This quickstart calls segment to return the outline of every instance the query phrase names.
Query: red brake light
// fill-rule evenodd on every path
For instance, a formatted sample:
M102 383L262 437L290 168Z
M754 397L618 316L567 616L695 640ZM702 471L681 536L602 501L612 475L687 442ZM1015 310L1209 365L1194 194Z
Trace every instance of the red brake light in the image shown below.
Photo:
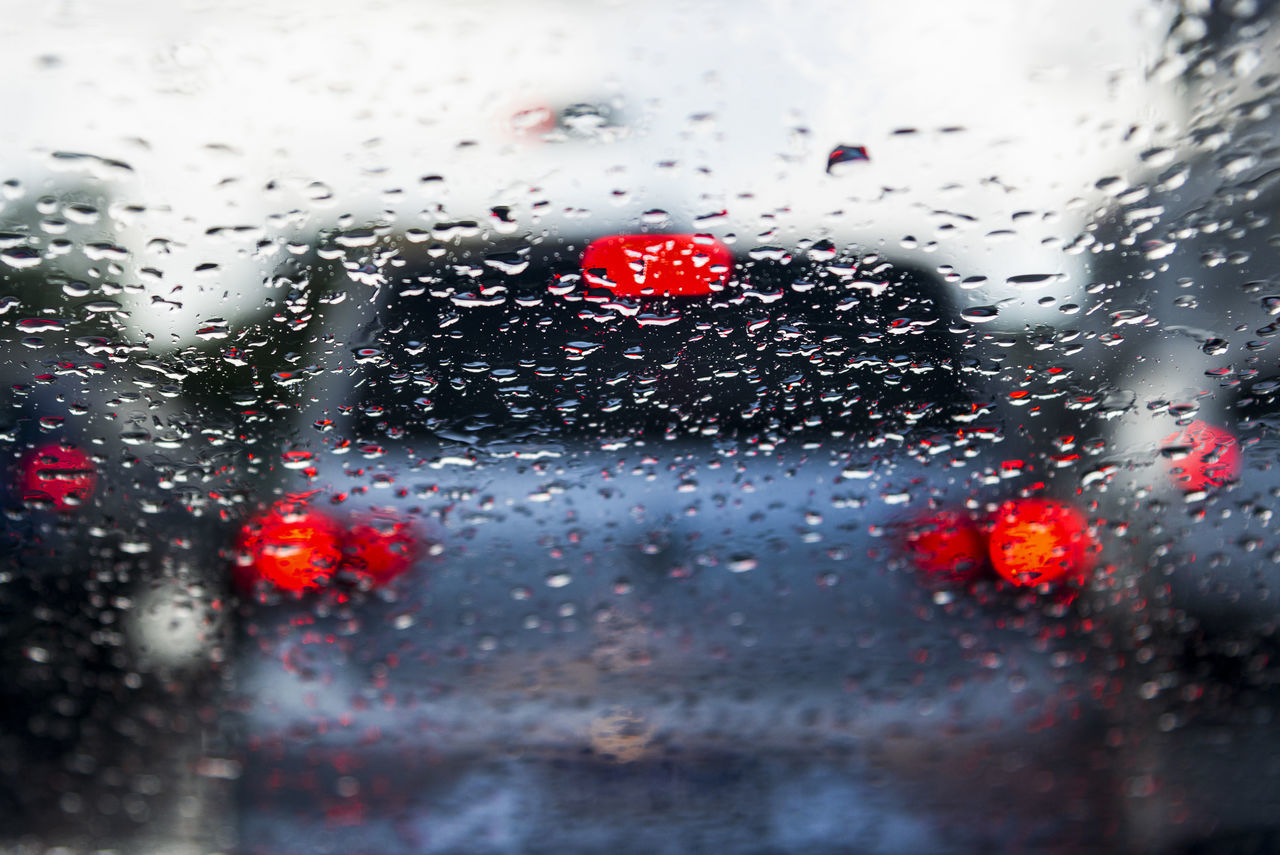
M345 534L343 546L344 569L367 576L376 584L383 584L407 571L421 554L421 540L417 536L411 523L396 518L375 514L356 520Z
M89 455L80 450L56 444L51 444L39 448L24 458L22 466L22 487L24 500L51 502L59 510L70 510L82 506L88 499L96 486L97 478L96 468Z
M974 521L961 513L945 511L915 522L905 538L918 569L939 581L960 581L970 578L986 565L988 549L987 538Z
M314 590L329 582L340 561L341 552L338 526L333 520L303 502L278 502L266 512L252 519L243 526L237 546L236 564L237 580L243 588L250 588L261 580L287 591Z
M590 284L609 288L619 297L663 296L702 296L721 289L727 281L732 267L732 256L727 247L716 239L703 235L616 235L595 240L584 251L581 262L582 273Z
M1169 475L1180 488L1188 492L1198 492L1222 486L1238 478L1242 468L1242 456L1238 440L1229 432L1197 419L1180 431L1169 435L1160 442L1162 451L1168 459Z
M241 531L236 548L236 582L243 590L250 590L260 582L285 590L299 592L315 590L328 585L339 572L347 572L370 579L375 585L383 584L406 572L422 554L422 540L412 523L389 515L376 513L358 517L348 528L302 501L283 501L246 522Z
M990 557L995 570L1014 585L1028 586L1057 581L1084 573L1092 568L1099 546L1090 533L1085 517L1073 507L1057 501L1042 499L1024 499L1005 502L996 513L990 540Z

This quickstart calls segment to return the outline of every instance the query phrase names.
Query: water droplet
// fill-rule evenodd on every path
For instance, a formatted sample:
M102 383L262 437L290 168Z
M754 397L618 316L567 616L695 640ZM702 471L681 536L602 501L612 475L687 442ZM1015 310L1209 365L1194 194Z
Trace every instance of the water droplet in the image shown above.
M1064 278L1062 274L1042 274L1021 274L1012 276L1005 279L1007 284L1019 287L1030 288L1043 287L1054 281L1059 281Z
M30 247L16 247L0 251L0 261L15 269L27 269L39 265L42 260L42 256L38 250Z
M1205 341L1201 349L1205 354L1213 356L1221 355L1225 353L1229 350L1229 341L1215 337Z
M995 320L998 316L998 310L996 306L990 305L971 307L966 309L961 312L961 318L970 323L986 323Z
M844 173L842 167L852 164L862 164L869 163L870 159L866 147L861 145L839 144L828 153L826 172L830 175L836 175Z

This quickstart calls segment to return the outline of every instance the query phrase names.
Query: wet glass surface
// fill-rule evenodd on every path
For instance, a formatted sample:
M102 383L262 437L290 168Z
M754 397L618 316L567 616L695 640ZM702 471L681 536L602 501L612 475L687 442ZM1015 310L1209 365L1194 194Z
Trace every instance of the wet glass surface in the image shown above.
M1280 845L1275 725L1277 368L1271 350L1280 309L1274 9L1269 2L994 3L981 5L579 3L165 4L18 4L4 22L10 106L0 179L0 454L4 475L0 579L0 850L24 853L930 852L1264 852Z

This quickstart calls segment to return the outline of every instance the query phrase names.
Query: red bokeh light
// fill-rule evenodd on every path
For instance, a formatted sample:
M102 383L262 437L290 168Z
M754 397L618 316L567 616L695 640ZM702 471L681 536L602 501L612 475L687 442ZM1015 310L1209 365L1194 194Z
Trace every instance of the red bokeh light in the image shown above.
M1242 455L1239 441L1228 431L1197 420L1183 429L1164 438L1159 445L1166 458L1170 476L1178 487L1187 492L1198 492L1220 487L1239 478L1242 468Z
M242 590L251 590L262 584L293 592L311 591L327 586L344 574L369 580L375 585L382 585L405 573L423 553L423 541L414 523L390 514L377 512L360 515L347 527L328 515L311 507L306 501L285 500L247 521L242 528L236 546L235 580Z
M1088 572L1092 567L1099 551L1099 545L1090 532L1084 515L1073 507L1064 503L1045 499L1022 499L1004 502L994 516L989 548L992 565L1001 576L1016 585L1027 586L1059 581Z
M387 515L373 514L355 520L345 534L343 541L343 569L359 575L368 576L376 586L383 584L407 571L421 554L421 542L411 522Z
M963 581L973 577L986 566L988 550L987 537L973 520L961 513L945 511L914 521L906 535L907 546L918 568L932 579L948 582Z
M283 501L248 521L243 527L237 544L236 559L237 580L241 587L251 589L261 581L284 590L297 592L317 589L328 583L339 565L342 556L339 527L333 520L303 502Z
M92 494L97 482L96 467L89 455L81 450L57 444L50 444L41 447L24 457L21 466L21 482L24 501L50 503L59 510L72 510L82 506Z
M732 266L732 255L725 245L709 236L691 235L616 235L598 239L590 244L583 253L581 267L584 275L591 284L610 288L615 295L622 297L661 296L702 296L719 289L728 279Z

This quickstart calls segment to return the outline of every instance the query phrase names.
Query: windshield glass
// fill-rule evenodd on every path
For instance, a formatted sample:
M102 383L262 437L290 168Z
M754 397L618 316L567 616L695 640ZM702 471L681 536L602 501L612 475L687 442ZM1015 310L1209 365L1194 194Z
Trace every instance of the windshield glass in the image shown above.
M1273 767L1277 558L1273 530L1280 374L1270 350L1280 312L1274 3L1195 0L874 4L509 2L111 3L16 3L1 63L13 97L0 160L0 369L4 374L0 656L8 667L0 723L0 850L27 853L935 852L1229 852L1280 847L1280 787Z

